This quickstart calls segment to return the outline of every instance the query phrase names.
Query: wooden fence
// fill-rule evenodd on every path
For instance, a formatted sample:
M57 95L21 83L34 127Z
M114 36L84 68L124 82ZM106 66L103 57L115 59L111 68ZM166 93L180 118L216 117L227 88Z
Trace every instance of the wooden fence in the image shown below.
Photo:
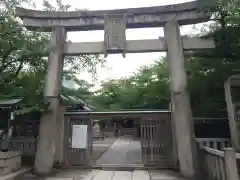
M201 159L201 161L199 161L200 171L200 175L203 179L212 180L239 180L239 178L236 159L239 159L240 157L234 150L233 148L226 148L222 151L210 148L204 147L200 147L199 150L199 159Z
M10 150L18 150L22 152L24 156L35 156L36 148L36 139L34 138L16 138L12 139L8 142L8 146ZM3 139L0 139L0 149L2 145L2 140Z
M169 116L166 116L161 119L153 120L141 120L141 146L142 160L144 165L156 165L159 167L169 167L170 165L169 158L172 154L171 153L172 146L171 125L170 119Z

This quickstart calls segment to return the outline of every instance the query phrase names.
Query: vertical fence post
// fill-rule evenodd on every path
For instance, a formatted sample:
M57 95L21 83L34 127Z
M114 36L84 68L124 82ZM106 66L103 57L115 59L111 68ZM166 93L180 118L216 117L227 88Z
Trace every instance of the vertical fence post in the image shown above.
M226 180L239 180L238 170L237 168L236 153L234 149L232 148L224 148L225 153L224 154L225 167L226 173Z
M234 108L233 103L231 89L231 78L230 78L224 83L225 95L225 101L226 101L228 117L230 130L231 136L231 142L234 148L238 151L240 151L239 134L236 122L236 117Z

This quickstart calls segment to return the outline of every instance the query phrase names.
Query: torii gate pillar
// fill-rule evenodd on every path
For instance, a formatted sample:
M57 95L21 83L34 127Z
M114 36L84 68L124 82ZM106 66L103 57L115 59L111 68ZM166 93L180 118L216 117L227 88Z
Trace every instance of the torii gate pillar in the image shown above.
M51 45L51 52L49 56L48 61L47 72L45 76L44 98L48 101L49 105L49 112L45 114L41 117L41 121L39 131L36 157L35 160L35 165L34 169L36 173L41 174L50 174L54 160L56 141L56 132L57 134L56 128L58 115L58 111L60 107L60 94L62 74L63 69L64 51L64 47L66 39L66 32L64 27L60 26L56 26L52 28Z
M184 66L184 57L183 52L182 41L180 37L180 31L178 22L174 20L167 22L164 28L164 32L166 41L167 49L168 65L170 72L170 78L171 100L174 107L173 116L175 127L178 153L178 157L180 166L180 171L183 176L193 180L196 176L197 168L195 165L196 161L196 147L193 128L193 121L191 108L190 104L190 100L186 89L187 87L187 77L186 72Z

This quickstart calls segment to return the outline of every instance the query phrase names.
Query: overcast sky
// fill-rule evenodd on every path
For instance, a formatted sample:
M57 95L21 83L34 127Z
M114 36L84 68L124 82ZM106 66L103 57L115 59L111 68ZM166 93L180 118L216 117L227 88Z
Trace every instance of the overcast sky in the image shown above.
M103 80L103 81L108 79L125 77L130 75L137 71L141 66L153 63L154 61L162 56L165 56L165 53L146 53L142 54L126 54L126 58L123 58L121 54L117 55L108 55L106 66L109 68L98 68L98 78L99 82ZM73 8L93 10L101 10L127 8L158 6L182 3L192 1L190 0L63 0L63 3L72 5ZM127 30L126 35L128 40L137 39L158 39L159 36L163 36L163 28L149 28L147 29L135 29ZM104 37L104 31L90 31L86 32L68 32L68 40L71 40L73 42L81 42L98 41L103 41ZM193 32L193 26L186 26L181 28L181 34L188 34ZM78 76L87 80L91 83L91 76L86 73L82 73Z

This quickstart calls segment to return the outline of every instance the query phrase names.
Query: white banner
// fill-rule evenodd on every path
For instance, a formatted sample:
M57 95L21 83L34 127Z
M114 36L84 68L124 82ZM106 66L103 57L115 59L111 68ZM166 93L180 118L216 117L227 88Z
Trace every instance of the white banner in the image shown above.
M87 148L87 125L73 125L72 134L72 140L71 144L72 148L85 149Z

